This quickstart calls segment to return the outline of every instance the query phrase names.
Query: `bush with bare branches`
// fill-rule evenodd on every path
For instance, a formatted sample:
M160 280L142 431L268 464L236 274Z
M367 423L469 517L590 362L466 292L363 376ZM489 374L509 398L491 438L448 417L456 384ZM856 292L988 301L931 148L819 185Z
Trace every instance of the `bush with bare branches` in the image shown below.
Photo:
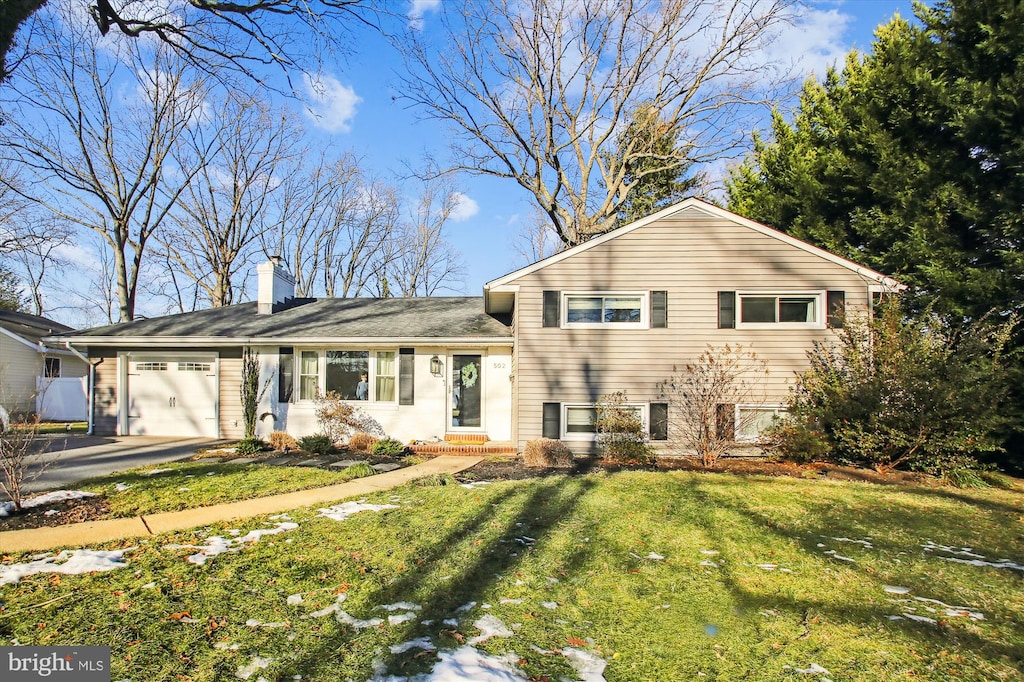
M568 467L572 465L573 455L570 449L562 441L548 438L540 438L527 442L523 452L524 463L528 467Z
M34 415L19 423L11 423L10 428L0 430L0 490L13 502L15 511L21 510L25 493L24 486L39 477L50 463L44 456L45 447L38 437L41 419L38 415Z
M324 395L319 395L315 400L315 414L322 434L330 438L332 443L340 443L352 432L362 432L380 436L384 435L383 429L379 423L345 400L337 392L331 391Z

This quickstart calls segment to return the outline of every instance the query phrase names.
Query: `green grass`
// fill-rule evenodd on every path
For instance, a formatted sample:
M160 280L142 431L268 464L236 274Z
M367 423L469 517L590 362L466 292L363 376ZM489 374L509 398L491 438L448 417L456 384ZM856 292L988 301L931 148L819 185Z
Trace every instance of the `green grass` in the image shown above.
M142 468L84 481L68 487L104 495L112 517L142 515L231 502L335 484L366 475L362 468L351 467L338 471L313 468L261 465L215 464L198 462L185 462Z
M113 680L229 680L257 654L274 661L251 679L367 680L377 660L396 676L426 672L436 660L434 655L390 654L388 646L426 636L444 651L477 634L473 623L486 613L518 626L513 636L476 645L494 655L515 651L528 678L578 679L563 657L532 649L586 648L607 661L607 680L814 680L793 670L820 664L833 680L1018 680L1024 659L1024 592L1021 571L946 562L927 543L971 548L981 556L1024 563L1021 491L897 487L791 479L748 478L723 475L624 472L501 483L480 487L410 485L370 497L369 502L399 504L399 508L332 521L307 508L290 514L299 527L194 566L183 559L196 550L167 548L171 544L201 544L208 535L227 535L228 525L145 540L126 553L130 567L92 576L32 576L0 589L0 643L106 645L113 647ZM338 592L348 595L341 608L357 619L385 618L384 625L358 630L329 617L304 617L333 603ZM415 620L391 626L378 606L403 601L421 605ZM914 596L972 608L985 620L928 612L937 605ZM236 527L243 531L267 527L279 521L257 518ZM933 617L935 624L887 618L902 613ZM887 594L885 585L908 587L909 595ZM249 627L248 618L287 627ZM766 571L757 564L773 564L793 572ZM285 599L298 592L305 602L289 605ZM472 600L478 604L465 613L457 609ZM457 626L441 625L445 618L458 618Z

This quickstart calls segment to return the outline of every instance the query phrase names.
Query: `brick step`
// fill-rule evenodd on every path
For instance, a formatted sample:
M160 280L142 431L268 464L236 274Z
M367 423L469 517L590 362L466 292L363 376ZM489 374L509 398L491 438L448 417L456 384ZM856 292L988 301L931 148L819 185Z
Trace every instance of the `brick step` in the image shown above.
M469 456L492 455L517 455L518 451L513 443L505 441L487 441L489 442L476 444L472 443L457 443L445 442L416 444L409 447L417 454L446 455L465 455Z

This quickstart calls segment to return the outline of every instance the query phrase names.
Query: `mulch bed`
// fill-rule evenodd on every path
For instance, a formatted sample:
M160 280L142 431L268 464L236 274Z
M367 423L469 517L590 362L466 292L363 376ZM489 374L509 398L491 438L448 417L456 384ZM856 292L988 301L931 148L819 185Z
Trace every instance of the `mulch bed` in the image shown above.
M578 458L571 469L526 467L521 457L491 457L454 476L460 482L518 480L559 475L576 475L599 471L622 471L626 470L655 471L685 470L744 475L779 476L826 480L857 481L879 484L926 484L933 479L918 473L896 471L883 474L867 469L821 463L803 465L752 458L725 458L713 469L705 469L696 460L688 458L662 458L653 466L634 467L608 464L596 457ZM0 519L0 531L56 526L105 518L109 511L102 496L57 502L45 507L32 508L21 513ZM338 459L364 460L372 464L396 461L388 458L379 458L364 454L346 452L324 459L331 461ZM267 458L278 455L282 453L266 453Z

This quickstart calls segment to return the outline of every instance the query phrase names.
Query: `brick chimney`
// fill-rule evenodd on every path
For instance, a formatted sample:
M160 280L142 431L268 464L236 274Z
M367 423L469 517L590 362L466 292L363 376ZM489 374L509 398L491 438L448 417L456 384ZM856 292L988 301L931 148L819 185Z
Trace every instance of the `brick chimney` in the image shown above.
M275 306L285 303L294 297L295 280L289 272L284 268L282 257L273 255L268 262L259 264L257 268L258 290L257 294L258 314L265 315L273 314Z

